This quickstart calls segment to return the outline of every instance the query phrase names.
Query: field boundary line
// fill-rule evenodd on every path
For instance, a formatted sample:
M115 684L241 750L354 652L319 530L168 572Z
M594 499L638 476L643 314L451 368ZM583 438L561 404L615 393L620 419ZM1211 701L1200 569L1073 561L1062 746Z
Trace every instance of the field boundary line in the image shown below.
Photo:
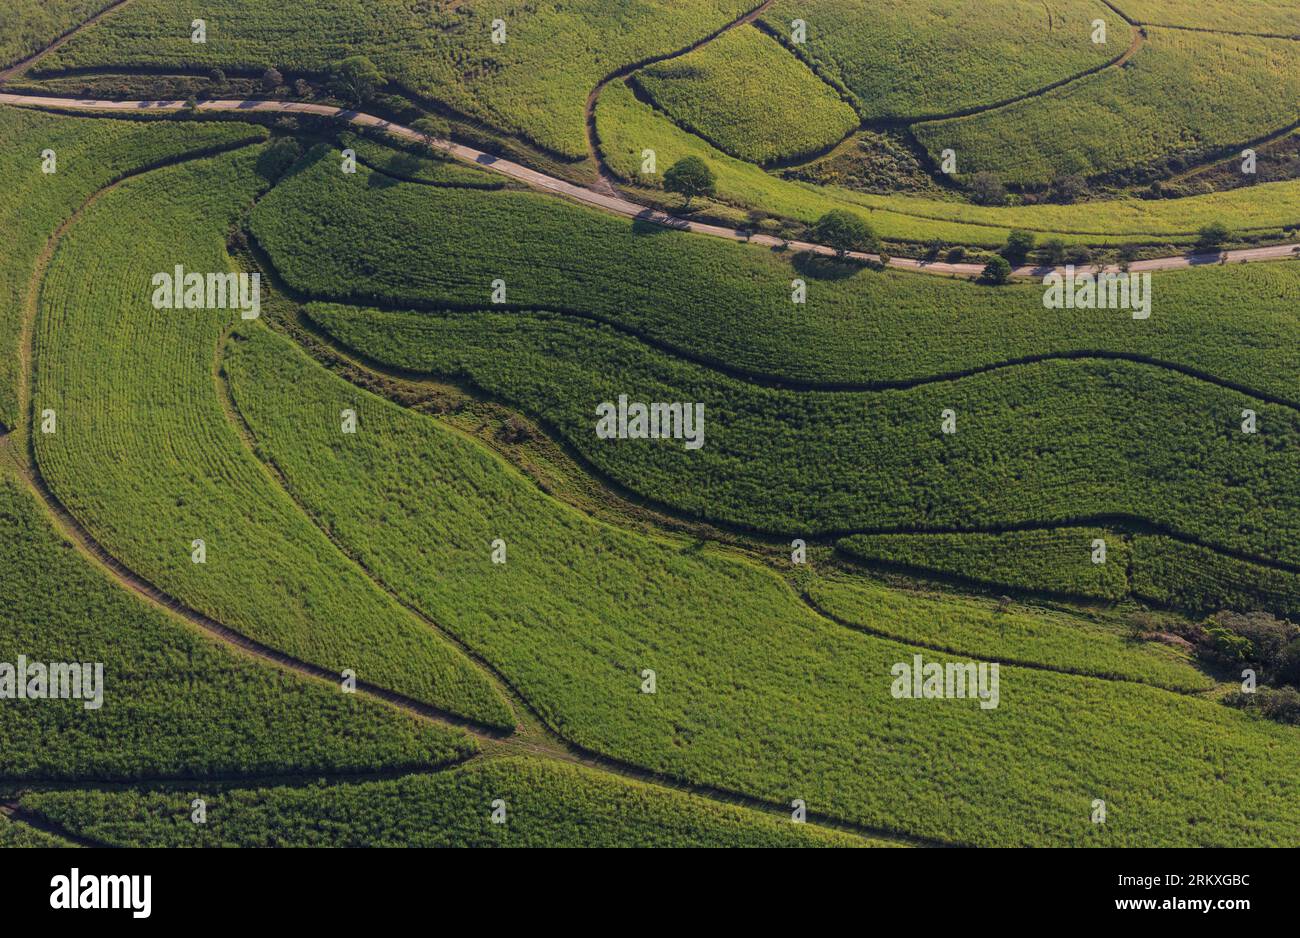
M132 0L117 0L88 19L71 27L44 48L12 65L0 70L0 83L21 77L44 58L56 51L76 35L127 5Z
M257 99L215 99L197 103L196 111L285 113L333 118L362 127L370 127L441 150L455 158L506 175L540 191L567 198L613 214L664 227L746 243L880 264L880 255L866 252L848 252L842 255L831 247L810 242L791 240L681 218L617 195L610 195L554 177L467 146L429 136L399 124L360 111L325 105ZM149 100L117 101L0 93L0 103L62 111L85 111L115 113L123 115L184 110L185 102L177 100ZM1295 258L1300 245L1287 244L1198 255L1186 254L1131 263L1127 269L1134 272L1178 269L1215 264L1258 262ZM985 268L980 264L929 262L906 258L890 258L888 267L945 276L979 276ZM1012 272L1015 277L1040 278L1053 270L1064 273L1064 269L1025 264ZM1119 266L1090 265L1077 268L1077 272L1122 272ZM975 227L998 227L981 223L957 222Z

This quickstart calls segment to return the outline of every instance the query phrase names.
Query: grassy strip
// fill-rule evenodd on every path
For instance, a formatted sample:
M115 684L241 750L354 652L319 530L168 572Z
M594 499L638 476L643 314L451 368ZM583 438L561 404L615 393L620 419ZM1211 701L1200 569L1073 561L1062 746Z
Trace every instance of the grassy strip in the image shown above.
M364 783L192 792L56 792L28 794L22 804L69 829L112 845L160 847L604 847L843 847L884 846L888 843L797 824L750 809L721 804L555 761L513 757L480 762L435 774ZM201 797L208 801L207 824L190 823L192 799ZM492 823L495 802L504 802L504 823Z
M1128 596L1127 568L1130 548L1122 536L1101 528L1067 528L999 533L857 535L840 540L836 546L853 557L920 570L930 570L974 580L984 584L1115 601ZM1098 539L1105 541L1106 553L1103 562L1094 562L1094 542Z
M1114 679L1136 681L1183 692L1192 692L1210 689L1215 682L1192 666L1186 656L1167 646L1131 642L1119 624L1085 619L1079 616L1022 607L999 608L991 601L949 597L929 597L898 592L858 578L814 577L805 589L818 608L840 621L903 641L978 657Z
M438 158L421 154L418 147L412 144L406 146L392 145L350 132L345 132L339 135L339 146L352 149L360 162L379 171L388 177L431 185L483 189L498 189L503 187L505 180L500 176L448 158ZM368 183L377 187L385 185L382 177L368 176ZM441 151L426 150L427 154Z
M227 230L265 184L257 172L262 154L254 150L166 169L130 181L101 199L62 240L43 289L37 348L36 412L55 411L58 432L35 435L39 466L58 497L106 549L147 580L204 614L292 656L335 671L353 670L359 679L485 723L513 727L510 710L492 686L462 655L367 580L272 484L224 412L213 361L222 336L242 316L238 309L154 309L152 279L158 271L221 272L233 269L223 245ZM195 539L206 541L206 563L192 560Z
M81 700L6 700L0 703L0 777L9 780L94 778L119 779L327 771L358 771L438 765L475 752L474 740L381 705L253 661L185 627L117 588L53 532L31 495L4 469L0 469L0 580L9 585L0 599L0 618L6 625L0 641L0 661L15 665L20 654L32 662L98 662L103 664L103 706L89 711Z
M646 538L598 524L549 499L478 445L432 421L367 394L334 377L285 340L259 326L231 346L227 361L235 399L267 459L273 460L303 503L382 578L488 658L555 728L582 745L689 781L743 791L783 804L802 797L812 812L919 835L975 843L1284 843L1300 835L1300 816L1290 795L1300 742L1288 728L1254 721L1216 704L1140 685L1005 667L999 708L983 710L970 700L904 700L891 695L891 665L911 661L917 649L841 627L816 616L770 571L699 544ZM335 416L349 403L359 411L359 433L341 440ZM1089 820L1093 798L1107 799L1110 819L1104 827ZM642 669L657 671L656 694L641 692ZM506 541L506 564L490 560L496 538ZM1014 764L1016 785L1004 783Z

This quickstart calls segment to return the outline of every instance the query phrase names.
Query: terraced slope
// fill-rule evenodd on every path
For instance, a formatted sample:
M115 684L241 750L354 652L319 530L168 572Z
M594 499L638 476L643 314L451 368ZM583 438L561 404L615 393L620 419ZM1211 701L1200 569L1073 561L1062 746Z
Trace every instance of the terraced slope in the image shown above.
M750 8L750 0L587 0L576 3L545 2L524 7L509 0L428 7L395 0L321 0L313 3L311 15L320 28L304 28L300 10L259 0L206 0L201 9L178 9L173 0L137 0L79 36L41 63L41 74L96 67L207 70L214 66L259 74L271 63L290 74L325 72L331 63L353 54L367 54L393 82L507 131L520 134L569 159L586 156L585 111L587 97L600 80L620 67L677 51L718 30ZM200 14L207 24L207 42L192 43L190 21ZM494 23L504 23L504 42L494 42Z
M428 627L369 582L270 482L267 474L247 451L222 408L214 357L220 341L242 314L230 309L154 309L152 277L160 271L223 272L233 269L224 249L226 232L266 183L258 174L259 149L247 149L231 155L173 167L130 180L95 203L61 241L42 291L34 407L57 414L57 433L35 435L39 467L56 495L107 550L151 583L200 612L278 650L336 672L354 671L358 679L484 723L513 727L510 709L475 668ZM205 541L206 562L194 563L195 540Z
M859 126L855 111L833 90L771 37L748 25L729 32L690 54L645 68L634 75L633 80L668 116L733 156L760 164L812 155L834 145Z
M953 120L915 125L912 131L933 156L950 147L958 153L961 173L992 172L1007 182L1041 186L1064 174L1101 175L1155 164L1181 155L1189 165L1230 148L1245 145L1296 123L1295 102L1300 95L1300 42L1287 40L1149 28L1149 42L1124 68L1110 69L1034 98L999 109Z
M312 306L311 317L347 345L403 368L462 377L545 421L593 466L626 488L699 517L795 536L875 530L979 530L1016 525L1068 525L1119 516L1162 526L1212 545L1294 563L1300 562L1300 413L1161 368L1126 361L1058 360L1021 365L889 392L791 391L754 385L672 356L599 325L557 316L514 313L408 314ZM596 436L597 406L623 397L632 402L698 402L705 406L704 444L696 450L678 440L606 440ZM1267 432L1253 436L1240 432L1241 411L1253 408ZM946 410L954 414L956 433L942 432Z
M1108 6L1096 0L1058 0L1032 4L1006 0L979 3L977 10L961 0L916 0L904 4L880 0L778 0L762 16L763 25L790 43L795 19L806 24L806 42L791 46L830 79L850 90L864 119L913 119L993 104L1043 87L1105 64L1120 54L1129 43L1130 28ZM1107 43L1092 42L1094 19L1106 22Z
M1051 354L1100 351L1151 358L1292 401L1300 401L1300 346L1286 337L1300 334L1300 267L1285 263L1156 275L1151 319L1139 322L1123 311L1044 310L1041 284L993 290L964 282L899 273L879 274L634 223L531 192L477 193L407 185L376 187L365 169L346 177L323 149L311 155L316 162L274 189L252 214L252 230L281 275L299 292L311 297L399 306L482 308L491 298L493 280L505 280L507 307L547 308L602 319L687 356L738 372L808 385L882 387ZM807 302L796 308L789 300L793 279L807 282Z
M0 781L77 778L119 779L291 774L330 771L366 771L436 765L475 753L474 740L331 686L258 663L129 596L55 534L34 499L0 455L0 581L7 585L0 597L0 661L15 665L21 655L31 662L99 662L103 667L102 706L88 711L81 700L7 700L0 713Z
M982 710L972 701L903 701L890 696L890 665L911 660L917 648L868 636L816 617L772 573L699 545L648 539L596 524L552 501L480 447L431 420L358 392L265 328L255 326L229 347L226 363L235 402L264 457L274 462L296 497L383 580L487 657L562 734L589 748L694 781L748 792L781 803L804 797L811 811L916 835L973 843L1226 843L1245 836L1259 843L1290 843L1300 834L1288 794L1298 740L1288 728L1259 722L1211 702L1139 685L1013 667L1002 668L1000 707ZM341 399L356 403L361 427L354 441L339 447L332 420ZM1111 818L1103 830L1088 818L1094 797L1107 798ZM509 545L505 565L485 563L495 537ZM426 545L441 576L428 577L429 561L412 555L410 543ZM644 668L657 670L657 693L639 691ZM1018 785L998 784L1014 763Z
M24 109L0 108L0 172L6 183L0 190L0 226L7 232L6 249L0 257L0 425L16 427L21 419L20 388L24 350L23 325L30 278L50 235L94 192L124 175L192 153L264 138L265 129L245 124L173 122L147 123L57 116ZM53 151L53 163L45 162L45 150Z
M617 176L635 183L655 183L641 175L641 150L654 148L661 166L692 154L704 159L716 173L718 196L731 204L811 223L834 207L862 213L883 239L924 243L936 239L952 244L1001 248L1011 229L1025 229L1057 237L1071 244L1121 244L1129 242L1180 245L1193 243L1201 226L1220 220L1236 231L1255 230L1281 236L1281 228L1300 222L1300 180L1173 200L1120 199L1074 205L1038 205L1018 207L990 207L904 195L872 195L835 187L821 187L783 179L729 156L678 127L648 104L638 101L624 83L612 83L603 90L596 109L597 130L603 159Z
M435 774L356 784L224 790L219 792L54 792L26 795L22 804L68 830L117 846L362 847L835 847L883 846L888 844L789 821L749 809L720 804L562 763L515 757L482 762ZM209 824L186 824L192 799L201 795L209 801ZM495 803L504 802L504 823L491 822Z

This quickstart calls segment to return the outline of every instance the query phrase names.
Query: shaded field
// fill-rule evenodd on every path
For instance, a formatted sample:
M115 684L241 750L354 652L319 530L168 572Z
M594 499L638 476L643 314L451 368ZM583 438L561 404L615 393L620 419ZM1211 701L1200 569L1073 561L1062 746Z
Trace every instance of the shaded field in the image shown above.
M351 784L181 792L94 791L33 793L23 797L22 806L71 831L114 846L183 847L515 847L519 848L630 847L858 847L890 844L799 824L750 809L719 804L564 763L514 757L479 762L434 774ZM208 802L208 822L202 826L190 822L192 800L201 797ZM502 824L490 820L498 804L504 812Z

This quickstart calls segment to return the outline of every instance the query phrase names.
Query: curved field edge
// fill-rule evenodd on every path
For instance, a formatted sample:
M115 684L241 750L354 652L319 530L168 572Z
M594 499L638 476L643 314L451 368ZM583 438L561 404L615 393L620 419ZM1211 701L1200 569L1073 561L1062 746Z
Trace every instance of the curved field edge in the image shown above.
M143 123L133 121L53 115L22 108L0 107L0 172L7 182L0 197L0 225L10 234L0 264L0 326L0 425L15 429L25 418L23 377L27 351L27 297L34 289L32 278L39 275L50 238L92 194L126 177L183 160L265 139L266 130L250 124L177 122Z
M297 787L150 792L67 791L27 794L21 807L64 829L115 846L183 847L206 846L271 847L844 847L889 846L894 844L797 823L749 808L722 804L571 765L534 758L501 757L439 772L390 780ZM208 822L204 825L186 824L197 796L208 801Z
M920 243L934 241L990 248L1002 247L1012 229L1033 231L1042 239L1058 237L1068 244L1115 245L1134 243L1185 245L1194 242L1200 227L1219 220L1237 232L1277 232L1300 221L1300 181L1290 181L1174 200L1123 199L1071 205L1043 205L995 208L902 195L873 195L830 186L818 186L782 178L727 155L685 131L641 101L623 83L613 82L603 90L595 111L597 133L604 162L620 178L634 185L657 186L658 179L641 174L642 149L654 149L659 167L693 154L705 160L716 173L719 200L810 224L835 207L860 214L885 240Z
M267 195L252 213L250 227L272 267L301 298L406 308L479 310L494 299L492 282L505 281L504 309L542 309L607 322L657 347L740 378L776 386L836 390L879 390L971 375L976 370L1052 357L1110 356L1185 369L1187 374L1277 401L1300 401L1300 350L1284 336L1300 332L1300 265L1249 265L1153 275L1150 319L1137 321L1125 310L1045 310L1042 286L1016 285L996 290L957 280L870 271L820 258L643 225L532 192L483 193L403 184L374 188L365 169L352 176L337 172L327 149L310 153L298 172ZM804 304L791 304L795 280L805 283Z
M37 348L34 409L58 414L58 432L34 435L36 462L55 495L107 550L155 586L209 617L291 656L390 690L492 726L512 727L514 722L504 698L468 660L367 581L268 481L224 417L213 371L219 339L240 314L237 310L157 310L151 304L153 274L175 268L222 273L234 269L224 250L225 234L265 184L258 173L260 150L182 164L129 180L91 207L60 243L43 286ZM204 541L205 563L194 562L197 541ZM123 229L136 233L129 242L119 237Z
M1003 606L987 601L933 594L912 596L856 577L813 576L803 590L815 609L837 622L889 638L930 649L1022 666L1122 681L1133 681L1185 693L1208 691L1216 682L1193 666L1187 656L1163 645L1133 643L1118 625L1032 607Z
M848 630L816 616L772 572L705 547L632 535L593 522L552 501L482 448L427 417L411 414L336 379L288 342L259 326L231 345L226 362L235 399L263 451L306 505L394 588L493 664L561 734L586 748L688 781L783 802L804 797L811 812L922 837L969 843L1215 843L1246 835L1271 843L1293 838L1297 821L1284 792L1288 760L1277 757L1277 746L1300 746L1294 733L1211 703L1144 686L1004 666L1002 706L984 711L972 701L902 701L890 695L890 664L910 661L919 649ZM418 575L401 543L429 544L454 591ZM347 448L333 446L333 415L341 398L357 406L360 430ZM1112 804L1112 823L1100 831L1088 818L1095 796ZM493 536L507 541L507 564L484 562ZM644 667L657 670L658 691L645 695L639 688ZM632 600L607 608L599 598L615 585ZM997 782L1014 761L1022 781L1013 792ZM1189 825L1188 818L1209 812L1216 820ZM427 511L430 496L444 509Z
M835 537L871 531L966 531L1090 523L1079 519L1125 518L1218 548L1295 564L1300 541L1292 532L1297 472L1289 440L1300 431L1300 414L1168 370L1126 361L1047 361L900 391L864 392L787 391L758 387L674 358L596 324L555 316L508 313L394 313L312 303L306 313L330 336L376 361L411 371L463 379L543 422L608 479L655 502L695 517L756 531L797 536ZM678 439L603 439L597 431L602 405L621 401L700 401L705 417L701 446L688 446L678 423ZM1237 427L1243 407L1257 410L1261 433L1248 436ZM942 432L945 408L955 414L957 433ZM1134 463L1147 467L1141 479L1130 473Z
M130 595L57 534L36 501L0 454L0 579L15 586L0 603L6 630L0 641L0 661L100 663L100 705L89 710L81 699L9 701L0 710L0 781L157 778L279 774L316 771L355 772L425 767L457 761L478 751L473 739L366 699L342 693L338 687L254 661Z

